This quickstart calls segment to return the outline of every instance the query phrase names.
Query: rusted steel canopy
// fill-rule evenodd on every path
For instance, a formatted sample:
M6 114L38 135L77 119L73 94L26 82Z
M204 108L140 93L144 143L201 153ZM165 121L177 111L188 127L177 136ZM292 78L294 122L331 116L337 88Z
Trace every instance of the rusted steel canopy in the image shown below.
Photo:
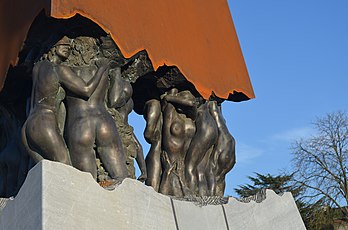
M19 52L21 48L26 37L28 31L33 21L39 12L44 8L49 8L45 4L45 0L1 0L0 3L0 90L2 89L5 79L8 68L10 64L14 66L17 62Z
M145 1L131 0L101 0L97 1L75 0L2 0L0 4L1 17L0 26L0 84L2 88L7 69L10 63L14 65L23 42L31 24L38 13L44 8L47 14L55 18L69 18L78 13L90 19L99 25L107 32L111 34L125 56L129 57L141 50L146 49L153 64L154 68L164 65L173 65L178 67L188 80L192 82L200 93L207 99L213 91L217 96L226 99L233 93L242 93L248 98L254 98L254 94L226 0L203 1L199 0L179 0L175 1L165 0L149 0Z

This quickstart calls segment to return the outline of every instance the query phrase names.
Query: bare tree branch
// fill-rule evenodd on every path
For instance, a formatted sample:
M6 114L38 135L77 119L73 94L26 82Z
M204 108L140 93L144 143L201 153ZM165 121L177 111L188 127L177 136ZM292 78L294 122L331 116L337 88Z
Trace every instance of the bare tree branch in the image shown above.
M340 112L335 112L318 119L314 122L314 126L317 130L317 134L309 138L300 140L294 143L292 149L293 154L294 178L296 182L307 188L303 198L320 200L328 205L332 205L341 209L348 214L348 180L347 176L348 154L348 117L346 113Z

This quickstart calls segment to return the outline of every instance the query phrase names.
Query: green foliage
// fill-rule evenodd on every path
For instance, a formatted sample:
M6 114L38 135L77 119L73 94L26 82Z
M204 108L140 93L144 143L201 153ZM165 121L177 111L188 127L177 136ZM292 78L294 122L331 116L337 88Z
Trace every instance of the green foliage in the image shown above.
M248 176L249 180L253 183L252 184L240 185L239 188L236 188L235 191L239 196L244 198L247 197L254 195L262 189L271 189L278 194L281 193L291 191L294 197L298 196L301 191L300 187L295 188L291 183L292 175L285 175L287 174L281 175L273 176L269 174L264 175L259 173L255 173L256 177L250 176Z

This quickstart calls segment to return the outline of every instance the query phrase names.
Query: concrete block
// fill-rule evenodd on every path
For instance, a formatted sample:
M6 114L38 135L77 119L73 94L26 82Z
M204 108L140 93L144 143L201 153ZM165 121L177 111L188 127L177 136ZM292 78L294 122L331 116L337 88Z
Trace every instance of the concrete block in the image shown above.
M43 229L57 229L57 225L64 229L100 229L98 228L108 229L174 229L175 224L170 201L170 198L156 193L151 187L143 186L140 182L131 179L127 179L116 189L112 191L108 191L99 186L93 179L90 174L81 172L71 167L67 167L55 162L44 161L42 165L44 168L43 183L44 187L43 198Z
M282 195L277 195L273 190L266 190L266 199L259 203L252 201L247 203L243 203L234 198L230 198L228 204L223 205L226 215L229 229L234 229L253 230L257 229L278 230L280 229L285 230L306 230L301 217L291 193L285 193Z
M116 189L112 191L108 191L99 186L88 173L81 172L71 167L56 162L46 161L42 161L31 170L24 184L19 193L13 201L8 201L2 213L0 221L0 230L22 229L37 230L42 229L49 230L65 229L63 230L89 229L175 229L175 223L170 198L157 193L150 187L144 186L139 182L131 179L127 179Z
M173 200L174 206L178 227L178 229L183 230L188 230L197 229L202 230L206 229L208 230L212 229L217 230L227 230L226 222L224 217L223 210L221 205L212 205L200 207L190 202L183 201Z
M267 191L267 199L260 203L253 202L243 203L233 198L229 198L229 203L225 205L211 205L200 207L191 202L174 200L156 192L151 188L135 180L129 179L124 180L121 185L112 191L105 190L97 184L89 173L85 173L66 165L49 161L41 161L29 173L25 182L15 199L8 201L0 216L0 230L57 230L61 229L67 230L84 229L88 230L103 229L120 229L124 230L143 229L179 230L192 229L206 230L233 229L275 229L305 229L300 216L290 193L286 193L281 197L271 191Z

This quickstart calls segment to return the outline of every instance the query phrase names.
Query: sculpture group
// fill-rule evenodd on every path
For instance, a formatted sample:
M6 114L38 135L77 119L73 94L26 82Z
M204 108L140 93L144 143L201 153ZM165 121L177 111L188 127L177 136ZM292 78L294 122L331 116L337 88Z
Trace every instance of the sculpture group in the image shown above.
M201 98L196 98L187 90L179 92L176 87L161 95L161 100L154 99L147 102L145 108L146 128L144 134L147 141L151 144L151 148L146 160L148 171L148 178L146 182L158 191L164 194L180 197L191 195L208 196L223 196L225 185L225 175L232 168L235 163L235 154L234 149L235 141L228 131L219 106L216 101L205 101Z
M138 164L141 174L138 179L161 193L177 197L194 196L223 196L225 187L225 177L235 164L235 142L228 130L222 114L220 102L213 97L206 100L190 90L172 84L159 91L157 96L147 97L143 107L143 112L146 123L144 137L151 147L145 161L142 147L128 122L128 115L133 109L133 88L131 83L135 81L145 73L150 73L156 77L156 72L152 70L130 71L125 66L138 65L141 56L129 59L122 58L120 52L110 36L93 37L87 36L79 36L72 38L63 36L45 50L35 62L32 71L32 91L28 108L27 118L21 129L21 140L24 151L36 163L44 159L61 162L91 174L95 180L101 184L114 185L121 183L124 178L135 178L134 159Z
M72 39L63 36L33 67L33 86L29 116L22 129L22 137L25 148L31 157L37 162L43 159L53 160L67 164L89 173L97 180L110 180L121 181L127 177L134 177L134 170L127 170L127 157L116 124L116 119L112 115L122 117L117 121L126 124L128 114L132 109L131 84L121 77L121 69L111 57L104 57L102 49L110 49L110 44L104 37L105 44L97 45L97 39L90 37L79 37ZM141 151L137 151L135 157L142 171L141 180L146 179L146 170L144 158ZM98 168L103 167L108 175L101 175L98 179ZM137 139L133 138L134 145L139 146ZM97 158L101 163L97 166Z

